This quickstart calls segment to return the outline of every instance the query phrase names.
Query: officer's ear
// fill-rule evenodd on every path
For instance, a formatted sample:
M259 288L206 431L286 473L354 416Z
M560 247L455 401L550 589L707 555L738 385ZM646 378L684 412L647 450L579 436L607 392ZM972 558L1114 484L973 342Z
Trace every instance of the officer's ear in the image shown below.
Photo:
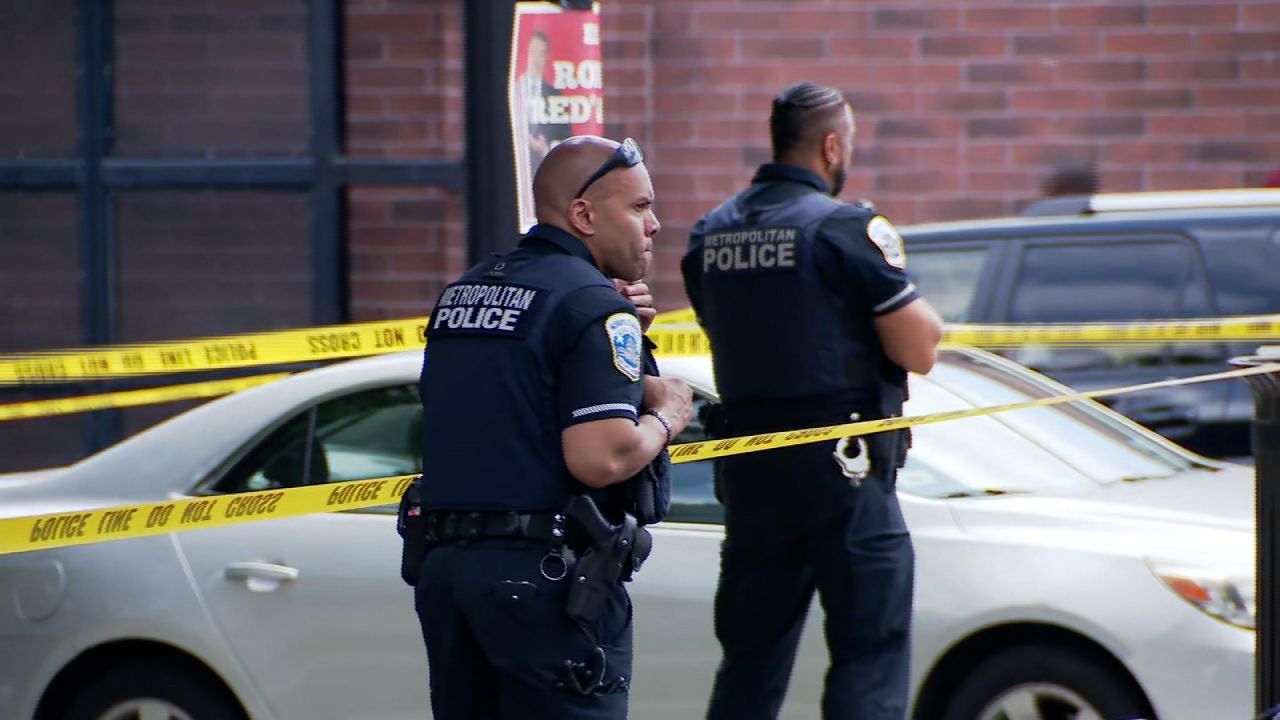
M575 198L568 209L568 219L573 228L580 234L586 236L591 236L595 235L594 224L594 214L592 210L590 201L583 198Z
M843 155L839 135L835 132L829 132L824 135L822 146L823 154L828 169L839 167L843 164Z

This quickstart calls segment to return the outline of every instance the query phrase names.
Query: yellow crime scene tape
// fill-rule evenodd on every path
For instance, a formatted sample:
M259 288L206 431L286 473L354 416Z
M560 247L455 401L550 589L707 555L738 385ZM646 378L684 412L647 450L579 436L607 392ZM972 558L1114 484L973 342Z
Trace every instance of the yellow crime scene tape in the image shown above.
M1027 345L1062 346L1138 345L1156 343L1203 342L1214 343L1280 340L1280 315L1266 315L1207 319L1124 323L1092 323L1068 325L990 325L950 324L945 329L943 341L951 344L990 348L1007 348Z
M360 323L198 339L21 354L0 354L0 385L60 383L89 380L344 359L423 348L426 317L401 320ZM1053 325L948 325L943 339L947 344L994 348L1034 344L1050 346L1137 344L1164 342L1228 342L1280 340L1280 315L1125 323ZM709 342L696 323L668 323L652 325L648 333L663 356L709 354ZM684 318L692 311L678 311L665 316L667 320Z
M1017 348L1032 345L1048 347L1098 347L1135 346L1174 342L1183 343L1266 342L1280 340L1280 315L1268 315L1192 320L1149 321L1145 322L1021 325L1013 324L992 325L949 324L944 327L943 346L966 346L993 349ZM670 356L710 354L710 342L695 323L653 325L646 335L657 344L657 354Z
M55 415L60 415L115 408L130 407L192 399L215 397L234 393L289 377L289 373L275 373L256 376L106 393L4 404L0 404L0 422Z
M108 346L101 348L0 355L0 385L63 383L73 381L250 367L303 362L334 360L423 348L426 318L412 318L401 320L373 322L143 344Z
M0 519L0 555L282 518L315 513L357 509L397 502L413 475L218 496L177 499L166 502L98 508L57 514ZM1280 372L1280 362L1248 368L1111 389L1073 393L1008 404L925 415L874 420L673 445L668 449L673 463L685 463L913 427L922 425L1153 389Z

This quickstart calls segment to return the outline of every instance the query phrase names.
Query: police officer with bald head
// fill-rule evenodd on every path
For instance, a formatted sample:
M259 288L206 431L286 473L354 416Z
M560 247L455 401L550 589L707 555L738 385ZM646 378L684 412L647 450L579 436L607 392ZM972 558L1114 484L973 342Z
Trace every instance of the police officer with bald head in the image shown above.
M479 263L441 293L430 320L420 389L423 406L423 475L402 504L401 530L406 536L406 580L416 586L416 603L429 659L432 709L436 720L625 718L631 673L631 604L622 584L642 563L650 541L641 524L659 519L664 508L654 509L653 485L664 470L665 446L690 422L691 392L683 382L657 377L643 335L642 319L652 319L652 307L639 314L633 301L652 302L643 284L659 225L653 210L654 191L636 144L585 136L567 139L549 152L533 180L537 222L514 250ZM425 539L425 561L408 551L416 527Z
M681 269L692 305L710 340L722 408L708 426L718 436L753 434L900 415L906 396L906 372L927 373L934 364L942 323L906 275L903 242L889 221L868 206L838 201L854 146L854 115L840 91L806 82L787 89L774 100L770 120L773 162L760 166L748 188L711 211L695 225ZM778 716L808 608L816 589L826 613L825 634L831 659L822 704L824 717L854 720L902 720L906 713L914 551L895 494L896 472L904 460L910 436L902 430L837 442L817 443L717 460L717 489L727 513L714 628L723 650L707 717L740 720Z

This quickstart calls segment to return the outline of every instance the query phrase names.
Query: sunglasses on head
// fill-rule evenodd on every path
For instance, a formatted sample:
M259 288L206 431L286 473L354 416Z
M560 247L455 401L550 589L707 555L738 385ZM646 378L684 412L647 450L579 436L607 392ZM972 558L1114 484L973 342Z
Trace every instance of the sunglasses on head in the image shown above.
M606 161L588 178L575 195L575 199L581 198L591 185L613 170L622 167L632 167L643 162L643 155L637 143L631 138L626 138Z

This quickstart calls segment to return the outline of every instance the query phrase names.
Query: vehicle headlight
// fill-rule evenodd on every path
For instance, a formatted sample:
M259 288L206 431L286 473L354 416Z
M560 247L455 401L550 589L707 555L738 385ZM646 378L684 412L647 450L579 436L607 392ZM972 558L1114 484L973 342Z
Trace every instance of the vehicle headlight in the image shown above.
M1173 592L1210 616L1236 626L1255 630L1257 613L1255 580L1253 571L1194 566L1148 560L1148 564L1154 574Z

